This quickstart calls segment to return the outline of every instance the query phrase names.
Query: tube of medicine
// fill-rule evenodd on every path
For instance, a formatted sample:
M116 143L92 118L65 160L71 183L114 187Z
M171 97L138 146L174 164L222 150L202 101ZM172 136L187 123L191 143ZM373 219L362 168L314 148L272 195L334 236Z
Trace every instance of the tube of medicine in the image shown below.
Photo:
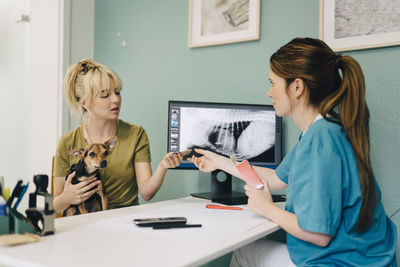
M5 199L1 196L0 197L0 216L6 216L7 214L7 207Z

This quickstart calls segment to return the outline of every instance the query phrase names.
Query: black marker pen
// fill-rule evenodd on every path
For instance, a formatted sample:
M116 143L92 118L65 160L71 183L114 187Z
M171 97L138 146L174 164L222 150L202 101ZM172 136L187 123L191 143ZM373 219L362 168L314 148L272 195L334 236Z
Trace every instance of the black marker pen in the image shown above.
M169 225L165 225L159 224L161 225L157 225L153 226L153 229L163 229L180 228L189 228L198 227L202 227L202 225L200 224L181 224Z

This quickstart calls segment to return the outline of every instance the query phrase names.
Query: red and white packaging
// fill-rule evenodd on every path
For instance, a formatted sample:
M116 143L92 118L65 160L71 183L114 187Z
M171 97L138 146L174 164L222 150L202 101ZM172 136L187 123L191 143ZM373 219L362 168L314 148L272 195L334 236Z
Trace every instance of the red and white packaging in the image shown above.
M262 181L255 172L253 168L246 159L244 161L237 165L236 166L239 171L241 174L244 181L248 184L258 189L263 189L264 187L264 185Z

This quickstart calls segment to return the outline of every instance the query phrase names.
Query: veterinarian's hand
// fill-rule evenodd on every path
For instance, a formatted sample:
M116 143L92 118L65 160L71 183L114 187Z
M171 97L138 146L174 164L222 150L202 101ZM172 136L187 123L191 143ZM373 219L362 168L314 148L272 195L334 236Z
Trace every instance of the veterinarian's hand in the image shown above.
M268 184L263 181L264 183L264 189L260 190L256 188L249 185L244 185L245 192L248 197L248 205L247 205L249 209L258 214L264 216L268 218L268 211L271 204L274 205L273 202L269 189Z
M72 182L72 179L75 175L75 171L68 176L68 177L65 183L63 193L62 193L66 200L68 200L71 204L76 205L77 205L85 201L89 198L99 190L99 187L93 190L89 191L92 188L98 185L99 185L100 181L95 181L97 177L92 177L92 178L74 185L74 184L70 183Z
M194 155L190 158L188 158L188 161L193 162L199 169L200 170L204 172L210 172L215 170L219 168L221 162L221 157L223 158L223 157L217 154L206 150L200 149L195 149L196 152L203 155L204 156L198 157L194 156Z
M181 153L167 153L163 158L160 163L161 166L166 169L170 168L174 168L179 165L183 159L183 157Z

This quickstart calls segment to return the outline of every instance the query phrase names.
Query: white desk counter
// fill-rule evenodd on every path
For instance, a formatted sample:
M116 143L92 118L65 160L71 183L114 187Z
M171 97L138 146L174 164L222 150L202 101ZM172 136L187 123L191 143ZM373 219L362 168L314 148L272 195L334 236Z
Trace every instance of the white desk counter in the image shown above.
M253 213L244 206L244 210L238 211L205 209L206 204L212 203L208 200L189 197L178 199L88 214L56 219L55 224L57 234L44 237L38 242L14 247L0 247L0 265L13 266L92 266L96 267L105 266L196 266L206 263L275 231L279 229L277 225L264 218ZM161 216L180 216L187 217L189 224L202 224L202 228L186 228L159 230L138 227L132 223L132 218L157 217Z

